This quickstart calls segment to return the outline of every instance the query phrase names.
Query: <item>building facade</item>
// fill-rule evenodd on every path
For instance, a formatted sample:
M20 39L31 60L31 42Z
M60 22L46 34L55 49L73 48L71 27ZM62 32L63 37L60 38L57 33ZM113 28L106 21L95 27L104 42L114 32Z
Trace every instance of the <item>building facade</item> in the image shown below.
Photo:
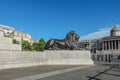
M4 25L0 25L0 30L2 30L4 34L4 36L10 36L11 35L14 30L15 32L15 29L11 27Z
M92 41L90 40L86 40L79 42L79 45L80 49L91 50L92 46Z
M103 48L102 46L103 50L120 50L120 29L114 25L114 26L110 33L110 35L112 36L103 38L102 42Z
M31 40L31 38L30 34L17 31L13 28L8 26L2 25L0 25L0 30L2 30L5 37L10 37L16 40L20 43L23 41L21 40L24 40L30 42L30 43L34 41Z
M21 32L15 31L13 33L13 39L17 40L20 44L22 41L23 40L27 41L31 43L31 36L29 34Z
M92 59L95 61L102 61L109 62L114 61L112 62L116 61L115 62L119 61L120 57L120 31L119 27L118 27L115 25L114 25L110 32L110 36L105 37L97 40L95 44L97 46L93 47L93 49L96 48L96 51L91 53L94 53L92 55Z
M101 50L105 51L110 50L120 50L120 30L115 24L114 26L111 30L110 32L110 36L106 37L103 38L98 40L100 42L95 43L99 46L97 46L98 49L96 50Z

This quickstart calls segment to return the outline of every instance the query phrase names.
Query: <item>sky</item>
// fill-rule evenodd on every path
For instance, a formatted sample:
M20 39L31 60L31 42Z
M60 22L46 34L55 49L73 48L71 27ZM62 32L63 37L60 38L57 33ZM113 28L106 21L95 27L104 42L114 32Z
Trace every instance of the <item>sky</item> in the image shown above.
M104 28L92 33L85 35L81 37L80 41L88 40L101 39L101 38L110 36L110 32L112 28L113 27L109 28Z
M10 26L15 28L16 30L28 33L32 36L32 39L37 40L38 40L41 38L45 39L45 41L47 41L52 38L57 39L64 39L67 33L73 30L81 37L97 31L100 29L112 27L115 24L120 25L120 0L0 0L0 24Z
M114 26L114 25L110 26L112 27L102 28L96 31L83 36L82 35L80 41L89 40L100 39L105 37L109 37L110 35L110 33L111 31ZM120 25L116 25L116 23L115 26L117 26L120 30Z

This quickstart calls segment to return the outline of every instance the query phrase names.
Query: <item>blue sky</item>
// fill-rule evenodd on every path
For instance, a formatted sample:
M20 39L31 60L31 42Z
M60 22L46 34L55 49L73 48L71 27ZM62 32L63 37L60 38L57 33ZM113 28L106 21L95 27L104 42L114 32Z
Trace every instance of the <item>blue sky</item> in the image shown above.
M32 36L32 39L39 40L37 39L44 38L46 41L52 38L63 39L68 32L72 30L74 30L81 36L83 36L96 31L102 28L106 28L110 27L114 24L120 25L120 0L0 0L0 24L11 26L15 28L16 30L20 31L22 27L22 31L28 33Z

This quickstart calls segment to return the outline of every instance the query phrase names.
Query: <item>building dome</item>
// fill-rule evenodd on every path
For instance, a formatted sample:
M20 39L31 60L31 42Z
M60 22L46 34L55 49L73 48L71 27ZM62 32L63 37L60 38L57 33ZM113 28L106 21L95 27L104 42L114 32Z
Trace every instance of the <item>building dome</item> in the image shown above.
M113 36L120 36L120 30L115 24L114 26L111 30L110 35Z

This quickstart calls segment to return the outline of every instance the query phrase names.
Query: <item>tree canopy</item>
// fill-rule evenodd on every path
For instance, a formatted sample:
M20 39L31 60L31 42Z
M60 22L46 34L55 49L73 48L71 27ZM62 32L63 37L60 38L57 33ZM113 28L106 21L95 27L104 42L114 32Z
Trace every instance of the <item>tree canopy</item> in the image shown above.
M25 51L31 51L32 50L32 46L31 45L28 41L22 40L22 50Z
M33 48L33 50L38 51L43 51L44 49L44 47L46 43L42 37L38 42L34 42L32 46Z
M35 42L31 44L27 41L23 40L22 41L22 50L25 51L33 51L31 50L38 51L44 51L44 47L46 43L44 39L42 38L37 42Z
M13 39L13 44L19 44L19 42L15 39Z

